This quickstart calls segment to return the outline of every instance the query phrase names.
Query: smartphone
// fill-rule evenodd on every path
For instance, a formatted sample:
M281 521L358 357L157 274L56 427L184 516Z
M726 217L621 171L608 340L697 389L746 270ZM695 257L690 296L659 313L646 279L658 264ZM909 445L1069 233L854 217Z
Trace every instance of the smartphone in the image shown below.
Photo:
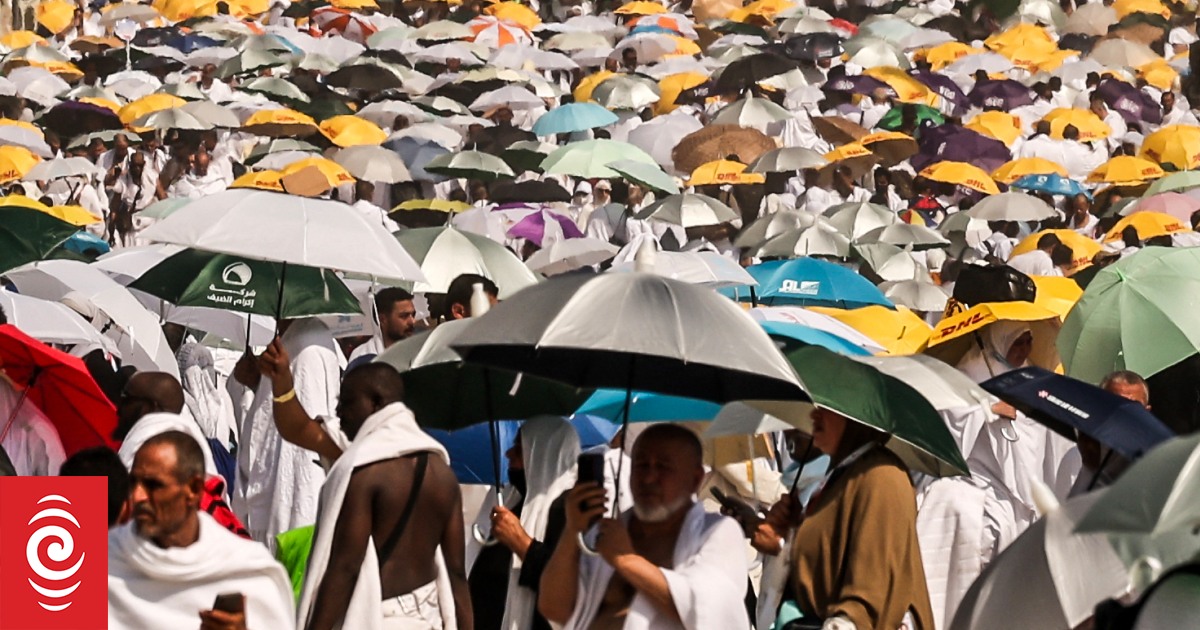
M710 492L723 507L730 512L733 516L742 526L747 533L751 533L763 519L763 518L752 506L739 498L731 497L726 494L719 488L711 488Z
M244 597L242 593L238 592L231 592L218 594L211 609L229 613L244 613Z
M593 482L603 485L605 478L605 461L603 453L583 453L578 456L577 463L577 484Z

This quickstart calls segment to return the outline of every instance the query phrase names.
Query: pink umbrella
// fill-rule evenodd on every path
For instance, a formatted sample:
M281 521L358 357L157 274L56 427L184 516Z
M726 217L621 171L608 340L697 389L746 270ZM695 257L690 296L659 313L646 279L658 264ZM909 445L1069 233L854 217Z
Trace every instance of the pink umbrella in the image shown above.
M1164 192L1144 198L1135 204L1128 214L1146 211L1166 213L1189 225L1191 224L1191 214L1200 209L1200 199L1190 195L1177 192Z

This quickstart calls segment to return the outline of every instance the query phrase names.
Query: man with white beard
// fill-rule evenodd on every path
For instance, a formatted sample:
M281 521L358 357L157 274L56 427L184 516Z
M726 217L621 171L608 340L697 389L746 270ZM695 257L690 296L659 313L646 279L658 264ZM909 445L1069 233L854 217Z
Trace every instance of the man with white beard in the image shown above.
M701 444L694 434L681 427L661 423L645 430L633 446L630 485L635 507L616 519L602 519L593 527L588 524L605 513L605 492L596 482L579 484L566 496L566 528L541 578L538 609L551 622L570 630L590 628L621 628L625 630L703 628L747 628L749 621L744 603L748 570L741 528L732 518L706 512L693 498L705 476ZM584 531L599 554L584 558L576 540Z

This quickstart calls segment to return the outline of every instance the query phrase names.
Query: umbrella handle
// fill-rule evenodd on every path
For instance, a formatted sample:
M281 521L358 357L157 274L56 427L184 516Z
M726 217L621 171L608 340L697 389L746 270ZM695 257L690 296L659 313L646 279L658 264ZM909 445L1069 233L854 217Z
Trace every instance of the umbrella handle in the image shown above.
M582 532L577 534L577 544L581 552L587 556L592 557L596 557L600 555L594 548L589 547Z
M474 524L472 528L472 534L477 543L478 543L484 547L490 547L496 545L499 541L488 534L484 534L482 529L479 524Z

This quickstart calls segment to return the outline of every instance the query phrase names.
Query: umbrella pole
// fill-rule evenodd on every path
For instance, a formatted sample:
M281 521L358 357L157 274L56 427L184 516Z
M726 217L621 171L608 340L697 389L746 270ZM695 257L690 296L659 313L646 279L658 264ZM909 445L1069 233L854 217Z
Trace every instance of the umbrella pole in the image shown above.
M811 452L812 448L812 443L811 438L800 460L798 461L799 465L796 476L789 491L789 494L794 494L798 486L799 481L808 456Z
M483 375L485 402L485 413L488 419L489 436L493 471L493 485L498 506L503 506L503 495L501 477L499 427L493 412L491 395L492 391L490 370L484 369ZM479 525L475 524L472 528L472 534L476 541L485 547L496 545L498 540L490 534L485 535Z
M245 347L247 350L252 347L251 340L252 318L252 314L247 312L247 322L245 342Z
M286 277L287 263L283 261L281 268L279 279L279 285L277 299L276 311L275 316L276 316L275 337L280 337L280 327L282 319L284 292ZM249 343L246 347L249 348Z
M614 490L614 497L612 497L611 518L617 518L619 514L619 497L621 489L620 483L623 473L625 454L628 441L628 430L632 400L632 389L634 381L634 361L630 361L629 374L621 418L621 452L622 456L618 458L618 464L613 486ZM589 546L584 537L584 532L578 532L577 537L577 544L581 552L587 556L594 557L599 555L597 551Z
M752 309L758 307L758 302L755 287L751 286L749 287Z
M30 379L27 385L22 391L8 418L2 431L0 431L0 443L2 443L8 433L30 390L34 386L41 371L41 368L35 367L32 372Z
M1089 483L1087 488L1087 492L1091 492L1100 479L1101 474L1115 451L1110 448L1107 454L1103 457L1101 462Z

